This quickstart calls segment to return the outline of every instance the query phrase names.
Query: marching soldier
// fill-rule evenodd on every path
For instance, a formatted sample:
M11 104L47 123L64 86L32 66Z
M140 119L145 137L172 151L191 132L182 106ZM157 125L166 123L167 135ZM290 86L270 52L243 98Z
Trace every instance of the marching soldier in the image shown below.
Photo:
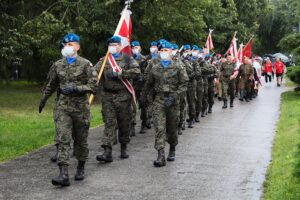
M146 132L147 118L147 101L144 105L140 100L140 96L145 83L144 73L147 65L147 60L145 56L141 54L141 47L139 42L134 40L131 44L132 49L133 57L137 62L139 65L141 72L139 79L133 80L133 84L138 102L140 110L141 110L140 118L142 122L141 125L140 134L144 134ZM134 136L135 134L136 114L136 107L137 106L133 105L133 118L131 130L131 135Z
M108 41L108 50L115 60L117 65L121 70L117 72L113 70L112 66L107 62L104 69L103 76L100 83L99 83L101 91L102 97L102 112L105 119L105 125L104 134L102 140L102 146L104 150L103 154L96 157L97 161L109 162L113 162L112 151L112 146L114 137L115 127L118 127L118 139L121 146L121 153L120 157L123 159L127 159L129 156L127 152L127 145L130 141L130 126L132 119L132 104L133 98L122 81L127 79L130 80L139 78L140 74L140 70L137 62L131 57L122 53L121 38L118 36L112 36ZM95 66L98 71L102 65L103 59L101 59Z
M235 95L234 93L235 89L235 80L237 73L237 71L235 63L233 63L233 57L230 55L228 55L226 61L227 62L222 63L221 67L220 68L220 79L222 86L222 95L224 104L222 108L225 109L227 108L228 97L228 93L229 91L230 101L230 106L232 109Z
M70 144L73 135L75 146L75 154L78 161L77 170L75 177L75 180L83 180L85 163L87 161L89 151L87 142L90 120L90 110L87 93L96 93L97 73L92 66L91 62L81 57L77 54L80 48L80 37L77 35L72 33L65 36L63 40L64 47L61 52L64 57L53 64L49 73L46 85L43 92L39 107L40 113L50 95L58 89L59 89L60 93L56 106L56 111L55 121L58 137L58 164L60 172L58 177L52 179L52 185L70 186L68 171L69 160L70 154Z
M155 64L148 75L147 80L143 94L143 98L145 99L147 95L146 93L150 88L154 88L155 97L153 104L153 117L156 135L155 136L155 148L158 152L157 160L154 161L154 166L159 167L166 165L164 149L166 140L170 145L170 149L169 154L167 158L168 161L175 161L175 148L178 143L178 137L177 133L178 119L179 97L186 89L188 78L186 72L179 63L172 60L172 45L168 42L163 42L159 44L159 55L161 59L159 63Z
M253 67L251 63L251 59L250 59L247 57L245 57L244 64L242 64L239 68L238 72L238 76L240 87L240 100L243 100L245 97L245 101L248 102L252 99L251 90L252 81L254 74Z

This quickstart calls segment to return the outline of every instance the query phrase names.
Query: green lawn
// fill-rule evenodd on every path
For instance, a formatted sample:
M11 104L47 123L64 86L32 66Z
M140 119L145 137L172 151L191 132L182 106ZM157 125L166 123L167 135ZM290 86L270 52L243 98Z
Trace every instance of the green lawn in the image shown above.
M19 81L21 82L13 82L8 86L4 85L0 85L0 162L8 160L24 154L40 147L53 143L54 134L53 109L55 95L49 99L46 106L41 114L38 113L38 106L41 94L39 85ZM91 108L92 113L91 128L102 124L102 117L100 113L100 105L93 104Z
M282 95L281 115L278 123L277 132L274 143L272 154L272 161L269 167L267 174L267 178L265 182L265 189L264 200L300 200L300 129L300 92L292 92L287 92Z

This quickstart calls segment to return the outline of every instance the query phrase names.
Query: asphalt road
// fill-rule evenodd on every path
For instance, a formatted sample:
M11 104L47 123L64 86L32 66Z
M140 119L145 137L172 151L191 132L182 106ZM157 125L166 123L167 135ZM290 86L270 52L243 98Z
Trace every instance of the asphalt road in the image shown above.
M280 95L286 88L278 88L273 83L262 88L258 98L249 103L236 101L233 109L221 110L221 102L216 102L213 113L207 117L201 119L201 123L197 124L194 129L187 129L179 139L176 161L172 163L168 162L166 167L160 168L153 167L153 161L158 154L154 149L154 134L153 129L142 135L138 134L133 138L129 147L130 158L126 160L119 159L119 146L114 146L114 162L107 164L99 164L95 158L100 149L100 138L103 131L102 127L91 130L89 138L90 158L86 167L86 179L80 183L73 180L77 163L73 157L70 168L71 186L64 188L54 187L51 183L51 178L59 174L56 164L51 163L49 159L55 150L53 146L43 148L19 158L0 165L0 199L20 199L24 200L65 199L80 200L84 199L93 200L119 200L169 199L208 200L256 200L261 198L266 170L271 158L271 149L280 107Z

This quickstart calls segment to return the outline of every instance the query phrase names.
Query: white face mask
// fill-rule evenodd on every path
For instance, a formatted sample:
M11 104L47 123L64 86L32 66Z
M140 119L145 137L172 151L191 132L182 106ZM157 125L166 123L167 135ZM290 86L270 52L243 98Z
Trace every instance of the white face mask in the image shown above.
M150 50L151 53L156 53L157 52L157 48L153 47L151 47Z
M173 50L172 53L173 57L174 56L177 54L177 50Z
M132 49L132 53L136 55L140 54L139 50L137 49Z
M164 61L171 60L170 56L168 52L161 52L160 54L160 58Z
M193 50L192 55L194 57L198 57L198 52L194 52Z
M114 54L118 53L117 48L116 46L110 46L109 45L108 50L110 54Z
M61 54L65 57L71 57L75 55L75 51L73 47L71 46L66 46L61 50Z

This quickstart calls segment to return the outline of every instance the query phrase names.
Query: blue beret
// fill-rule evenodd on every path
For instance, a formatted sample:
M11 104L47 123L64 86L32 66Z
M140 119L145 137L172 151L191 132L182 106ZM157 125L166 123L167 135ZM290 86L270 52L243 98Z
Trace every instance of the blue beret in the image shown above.
M172 49L174 50L179 49L178 45L176 44L172 44Z
M63 43L65 44L71 42L78 42L79 44L80 40L80 37L77 35L73 33L72 33L65 35L62 42Z
M137 41L133 41L131 44L132 47L139 46L140 46L140 43Z
M185 44L187 45L184 45L184 50L191 50L191 46L189 44Z
M199 47L200 54L201 53L203 53L203 49Z
M172 49L172 44L171 43L166 41L167 42L164 42L160 43L160 44L158 48L160 50L163 48Z
M155 41L151 42L150 46L157 46L159 44Z
M192 50L200 50L200 49L197 45L193 45L192 48Z
M121 43L121 37L117 36L112 36L107 42L108 44L113 43Z

